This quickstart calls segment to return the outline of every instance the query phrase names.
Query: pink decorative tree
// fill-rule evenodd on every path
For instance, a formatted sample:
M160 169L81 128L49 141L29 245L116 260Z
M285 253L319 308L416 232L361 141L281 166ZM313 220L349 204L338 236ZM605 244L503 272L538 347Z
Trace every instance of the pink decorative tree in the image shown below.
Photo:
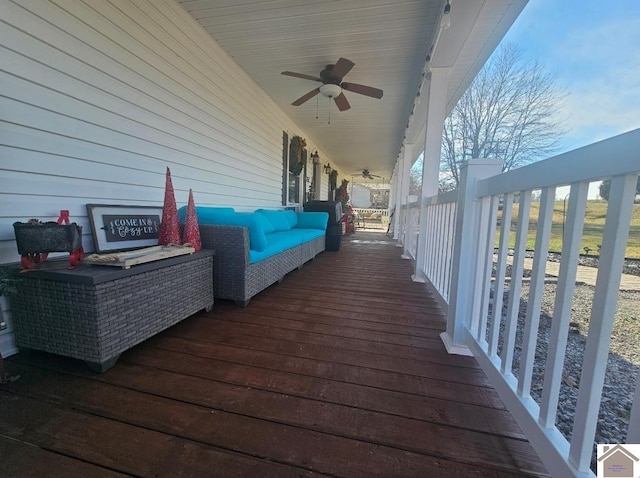
M166 175L166 181L162 220L160 228L158 243L159 245L180 244L180 235L179 224L177 214L177 209L171 177L170 169L167 166Z
M196 252L202 248L195 206L192 190L190 188L189 193L186 220L183 235L183 244L189 244L194 248Z

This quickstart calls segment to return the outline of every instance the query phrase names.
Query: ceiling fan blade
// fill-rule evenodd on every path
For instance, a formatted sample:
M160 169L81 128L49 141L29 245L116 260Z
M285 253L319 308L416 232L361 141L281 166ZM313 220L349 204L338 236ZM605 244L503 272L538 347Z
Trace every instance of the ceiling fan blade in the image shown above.
M320 78L309 75L293 72L288 71L284 71L280 73L283 75L304 79L320 82L323 82Z
M340 95L336 96L334 100L340 112L350 109L350 105L344 93L340 93Z
M337 62L333 68L332 67L331 73L341 81L344 76L352 69L355 64L351 61L347 59L341 57Z
M352 83L342 83L340 86L344 89L354 93L376 98L380 99L383 95L383 90L369 86Z
M293 106L299 106L320 93L320 90L321 89L317 88L299 98L292 103Z

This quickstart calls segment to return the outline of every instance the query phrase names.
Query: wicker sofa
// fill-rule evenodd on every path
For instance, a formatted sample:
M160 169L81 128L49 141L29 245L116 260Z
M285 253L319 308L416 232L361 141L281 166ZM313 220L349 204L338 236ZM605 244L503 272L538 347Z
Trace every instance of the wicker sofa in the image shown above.
M288 272L300 267L325 249L325 238L328 219L328 214L323 212L302 212L260 209L251 213L237 213L231 208L197 207L196 209L203 248L215 250L214 263L214 295L216 299L229 299L235 301L240 307L246 307L253 296L276 282L280 282ZM179 212L179 218L183 221L186 212L183 207Z

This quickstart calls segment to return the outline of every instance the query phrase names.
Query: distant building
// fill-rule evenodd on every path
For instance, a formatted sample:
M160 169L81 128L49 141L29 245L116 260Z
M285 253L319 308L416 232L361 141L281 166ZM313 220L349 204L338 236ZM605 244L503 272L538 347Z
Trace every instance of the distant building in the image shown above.
M390 188L388 184L372 184L353 184L350 194L350 200L353 207L360 208L364 208L387 209L389 204L389 194Z
M352 184L352 190L350 196L350 201L353 207L358 208L371 208L371 190L366 185L360 184Z

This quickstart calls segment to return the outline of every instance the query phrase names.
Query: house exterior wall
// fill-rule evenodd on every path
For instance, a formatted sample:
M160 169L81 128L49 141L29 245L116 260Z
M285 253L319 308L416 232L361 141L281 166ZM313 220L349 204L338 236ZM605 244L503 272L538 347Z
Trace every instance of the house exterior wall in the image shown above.
M352 187L352 194L350 199L353 206L357 208L371 208L371 190L363 185L355 184Z
M11 223L34 217L44 220L56 220L60 209L68 209L72 220L82 225L84 250L93 250L86 210L86 203L162 205L166 167L170 167L178 206L186 204L189 188L193 189L196 205L232 206L239 210L282 206L282 134L306 136L175 0L101 1L56 0L44 2L0 0L4 23L0 31L0 91L0 263L18 260ZM307 138L309 151L317 147ZM331 159L318 149L323 160ZM326 176L321 190L326 191Z
M82 226L84 251L94 250L86 209L88 203L163 206L166 167L170 167L177 205L185 205L191 187L197 205L231 206L239 210L282 207L282 133L306 138L308 151L316 150L325 161L331 160L286 115L175 0L102 1L56 0L48 1L0 0L3 24L0 30L0 223L0 264L19 260L12 224L32 218L55 221L61 209L69 209L71 219ZM15 352L10 312L5 303L0 312L7 326L0 333L0 352L6 356ZM320 199L327 199L328 176L321 175Z

